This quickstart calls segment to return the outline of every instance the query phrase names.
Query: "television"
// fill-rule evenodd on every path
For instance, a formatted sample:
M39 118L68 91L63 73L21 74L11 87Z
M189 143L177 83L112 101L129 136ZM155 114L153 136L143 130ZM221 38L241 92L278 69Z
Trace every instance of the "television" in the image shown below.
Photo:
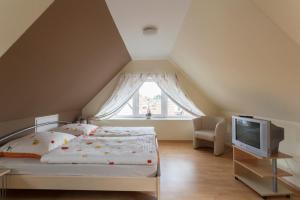
M284 138L284 129L275 125L271 121L260 119L256 119L251 117L247 117L233 116L232 119L232 143L237 146L256 155L263 157L269 157L273 154L278 154L279 144Z

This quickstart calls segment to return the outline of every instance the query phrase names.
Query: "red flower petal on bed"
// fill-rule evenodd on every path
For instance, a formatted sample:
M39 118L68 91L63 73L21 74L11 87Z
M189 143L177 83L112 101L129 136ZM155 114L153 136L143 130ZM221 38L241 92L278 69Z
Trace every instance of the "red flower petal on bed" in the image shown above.
M110 163L109 161L109 165L114 165L114 162L111 161Z
M152 164L152 160L147 160L147 164Z
M87 145L93 144L93 142L86 142Z
M62 147L60 148L64 150L69 149L69 147Z
M96 135L93 133L88 134L91 136L92 136Z
M53 139L51 142L52 144L56 142L54 141Z

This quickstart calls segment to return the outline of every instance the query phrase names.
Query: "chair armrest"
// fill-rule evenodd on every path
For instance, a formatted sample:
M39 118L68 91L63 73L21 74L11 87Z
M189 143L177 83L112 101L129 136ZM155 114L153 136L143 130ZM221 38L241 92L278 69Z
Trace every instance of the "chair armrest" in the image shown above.
M215 132L216 138L225 138L226 128L226 121L224 120L221 121L216 124Z
M193 121L194 131L203 129L202 126L202 121L201 117L199 118L197 118L193 119Z
M223 118L223 120L219 121L216 126L215 128L215 132L214 149L214 154L216 155L220 155L224 153L225 147L225 140L226 126L226 122Z

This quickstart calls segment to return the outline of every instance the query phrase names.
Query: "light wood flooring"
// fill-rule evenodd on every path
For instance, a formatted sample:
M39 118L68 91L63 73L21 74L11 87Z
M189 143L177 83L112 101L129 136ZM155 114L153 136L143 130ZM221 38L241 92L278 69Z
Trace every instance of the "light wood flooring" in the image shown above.
M225 155L218 157L212 156L212 149L205 149L193 150L191 142L180 142L160 141L161 170L162 174L161 179L161 200L248 200L262 199L257 194L240 182L234 179L232 175L232 154L231 149L227 149ZM154 194L150 193L128 192L100 192L78 191L34 191L10 190L8 193L8 199L15 200L23 199L38 200L97 200L114 200L118 199L123 200L155 200ZM295 194L291 199L300 199L300 194ZM271 198L274 199L288 199L286 198Z

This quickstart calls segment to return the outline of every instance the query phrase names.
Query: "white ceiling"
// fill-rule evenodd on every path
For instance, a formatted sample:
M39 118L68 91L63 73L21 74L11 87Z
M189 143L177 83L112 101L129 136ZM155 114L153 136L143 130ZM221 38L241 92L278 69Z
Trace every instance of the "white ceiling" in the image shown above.
M14 43L29 27L48 7L48 6L52 4L54 0L0 0L0 58Z
M189 8L190 0L117 0L105 0L126 46L132 58L136 60L141 59L161 59L166 58L169 56L175 42L182 23L184 19L185 15ZM142 31L143 27L148 25L153 25L158 27L158 33L150 36L143 35Z

